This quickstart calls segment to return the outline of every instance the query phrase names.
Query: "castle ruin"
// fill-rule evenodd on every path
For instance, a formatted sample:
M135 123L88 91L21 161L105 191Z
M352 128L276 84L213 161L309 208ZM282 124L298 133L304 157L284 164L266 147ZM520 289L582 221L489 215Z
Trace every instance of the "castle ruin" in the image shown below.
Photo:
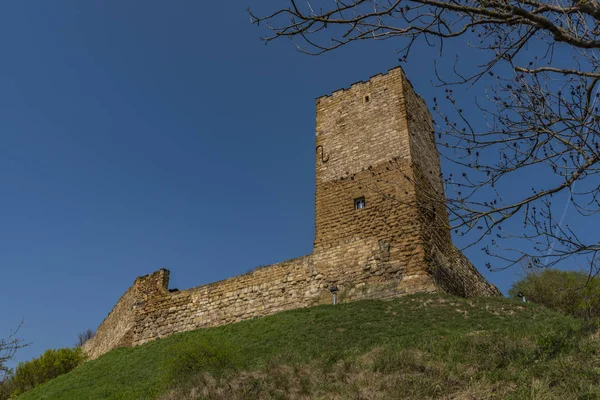
M338 288L337 300L343 302L361 299L387 299L418 292L445 292L465 297L502 295L495 286L490 285L462 253L452 245L438 154L436 150L431 116L423 99L416 95L400 67L320 98L316 99L316 177L314 250L309 255L256 269L246 274L186 290L168 291L169 271L165 269L137 278L99 327L95 336L84 345L84 350L93 359L117 347L138 345L179 332L220 325L272 314L285 310L332 303L332 287Z

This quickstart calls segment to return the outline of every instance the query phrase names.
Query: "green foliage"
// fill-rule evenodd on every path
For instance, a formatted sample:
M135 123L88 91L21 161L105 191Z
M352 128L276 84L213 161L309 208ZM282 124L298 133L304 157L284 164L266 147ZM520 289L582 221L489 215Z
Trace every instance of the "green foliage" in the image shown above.
M289 311L271 316L224 326L182 333L132 348L118 348L23 395L21 399L147 399L158 398L163 400L212 399L234 400L306 398L432 399L436 398L527 399L600 398L598 359L600 352L600 342L593 334L588 321L563 315L538 305L499 298L465 299L444 295L413 295L389 301L362 301L334 306L328 305Z
M527 300L540 304L562 313L579 317L592 318L600 317L600 278L590 277L587 273L576 271L565 271L553 269L529 272L523 279L513 284L508 293L515 298L519 292L523 293Z
M12 371L6 373L4 377L0 380L0 399L4 400L4 399L9 399L13 392L13 387L12 389L11 383Z
M83 351L79 348L63 348L56 350L50 349L43 353L40 357L27 362L23 362L19 363L12 377L7 381L7 385L12 389L13 396L19 395L61 375L66 374L81 364L85 359Z

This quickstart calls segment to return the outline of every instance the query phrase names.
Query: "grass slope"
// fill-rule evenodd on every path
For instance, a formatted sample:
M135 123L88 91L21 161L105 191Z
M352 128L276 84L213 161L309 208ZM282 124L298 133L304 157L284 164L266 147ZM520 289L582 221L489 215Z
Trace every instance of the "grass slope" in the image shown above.
M335 306L322 306L285 312L272 316L225 326L178 334L139 347L117 349L23 395L19 399L132 399L151 398L172 399L282 399L291 398L414 399L437 398L460 399L506 398L523 399L600 399L600 343L593 327L579 320L557 314L542 307L503 299L463 299L445 295L414 295L391 301L363 301Z

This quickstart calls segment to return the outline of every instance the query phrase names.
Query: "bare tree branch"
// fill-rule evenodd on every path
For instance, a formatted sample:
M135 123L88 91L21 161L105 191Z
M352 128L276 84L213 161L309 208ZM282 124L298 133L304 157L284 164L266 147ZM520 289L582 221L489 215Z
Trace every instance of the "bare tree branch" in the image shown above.
M0 382L2 382L7 374L10 372L10 368L5 364L9 361L13 359L16 352L20 349L28 346L29 344L25 343L20 339L16 337L17 334L23 324L23 320L15 330L9 333L8 337L0 340Z
M442 51L444 42L459 37L469 41L470 46L488 57L483 64L471 67L467 73L459 72L456 62L453 68L454 80L444 79L435 67L439 85L445 87L444 98L432 99L438 149L442 157L462 174L445 174L448 215L455 234L469 238L469 246L482 245L485 252L501 261L499 268L505 268L526 259L540 267L548 267L576 254L594 260L600 248L600 239L578 233L565 222L567 211L588 217L600 214L600 115L598 107L600 68L597 52L600 47L600 3L596 0L383 0L317 1L301 3L296 0L289 0L288 6L261 17L249 11L252 23L266 25L266 42L283 37L291 38L299 50L307 54L318 55L360 40L401 39L400 61L407 60L412 47L422 39L429 44L433 38L438 40ZM464 85L473 86L485 77L485 99L475 101L479 112L477 121L458 104L452 87ZM525 174L538 177L528 190L515 190L514 185ZM561 214L559 206L567 202Z

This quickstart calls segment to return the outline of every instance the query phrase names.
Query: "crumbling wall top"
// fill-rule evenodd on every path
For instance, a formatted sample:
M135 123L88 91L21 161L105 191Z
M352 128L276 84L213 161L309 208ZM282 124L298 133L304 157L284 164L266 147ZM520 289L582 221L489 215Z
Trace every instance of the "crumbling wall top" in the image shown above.
M134 285L135 294L142 299L146 299L168 293L168 288L170 273L168 269L163 268L150 274L136 278Z

